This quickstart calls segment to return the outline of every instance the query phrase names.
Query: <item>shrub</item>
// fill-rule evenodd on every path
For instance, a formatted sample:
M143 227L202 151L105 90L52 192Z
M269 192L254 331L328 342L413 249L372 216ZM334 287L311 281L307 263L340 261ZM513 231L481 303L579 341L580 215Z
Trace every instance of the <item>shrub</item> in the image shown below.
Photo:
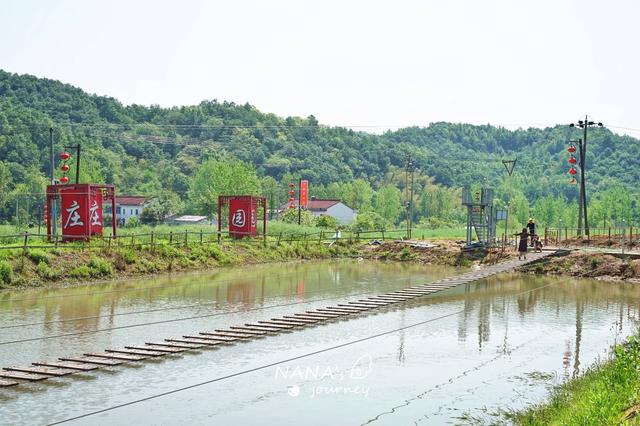
M55 280L59 278L60 272L52 268L46 263L42 261L37 265L36 271L40 277L49 280Z
M2 261L0 261L0 283L6 284L10 284L13 280L13 271L11 266L8 262Z
M91 268L87 265L81 265L74 268L69 272L69 276L76 278L87 278L91 277L92 273Z
M93 255L88 265L91 270L91 276L111 276L113 273L113 269L111 264L107 261Z
M373 212L366 212L358 215L355 222L350 225L353 230L370 231L374 230L383 231L387 228L387 222L382 216L377 213Z
M316 226L318 227L334 229L338 228L339 224L338 220L334 217L327 215L322 215L317 218L316 222Z
M48 253L42 250L36 249L29 249L27 252L27 257L32 260L35 264L39 265L41 263L49 264L51 259L51 255Z

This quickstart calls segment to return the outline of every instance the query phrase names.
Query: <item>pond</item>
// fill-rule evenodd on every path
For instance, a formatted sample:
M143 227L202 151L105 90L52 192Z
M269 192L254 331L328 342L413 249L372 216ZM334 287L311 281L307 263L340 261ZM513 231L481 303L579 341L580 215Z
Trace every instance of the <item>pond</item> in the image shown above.
M171 424L289 424L463 424L501 420L500 412L544 400L550 386L579 374L638 326L639 285L514 274L501 275L427 296L405 305L300 330L215 349L205 350L0 390L0 423L49 423L167 393L165 395L75 420L70 424L130 424L136 422ZM35 290L0 294L0 366L27 365L31 362L147 342L267 319L428 282L464 272L455 268L352 260L285 264L59 289Z

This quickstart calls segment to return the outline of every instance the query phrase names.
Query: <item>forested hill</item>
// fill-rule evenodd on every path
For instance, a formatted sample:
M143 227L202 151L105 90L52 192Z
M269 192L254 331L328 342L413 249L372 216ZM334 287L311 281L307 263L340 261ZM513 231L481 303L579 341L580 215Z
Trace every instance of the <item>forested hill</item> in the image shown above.
M575 197L576 187L568 184L567 140L580 137L579 130L570 130L564 123L553 128L509 130L489 125L477 126L465 124L435 123L425 128L411 127L378 135L319 124L315 118L281 117L259 111L254 106L215 101L203 101L200 105L168 108L135 105L125 106L113 98L88 94L82 90L57 81L0 71L0 204L5 205L12 194L39 193L49 166L48 152L49 128L53 126L57 152L65 145L81 143L83 151L83 180L116 184L120 193L152 195L166 190L183 197L188 192L190 181L203 159L230 155L255 166L259 177L271 176L278 182L285 183L298 177L308 178L319 195L332 183L352 181L358 177L368 182L374 190L386 183L403 182L398 177L409 153L422 177L428 176L437 184L454 187L478 183L504 189L503 181L506 174L500 160L518 158L513 184L531 201L548 194L561 195L568 199ZM589 139L588 164L589 183L594 193L615 186L635 189L640 181L640 145L637 139L615 135L606 129L593 129Z

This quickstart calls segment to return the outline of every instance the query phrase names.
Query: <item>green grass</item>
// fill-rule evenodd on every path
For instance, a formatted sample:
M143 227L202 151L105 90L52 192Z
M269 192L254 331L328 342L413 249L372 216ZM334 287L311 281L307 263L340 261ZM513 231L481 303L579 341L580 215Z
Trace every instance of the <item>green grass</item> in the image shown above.
M217 228L210 225L161 225L155 226L141 225L134 228L123 228L117 230L117 237L115 241L102 240L95 238L89 243L77 242L64 244L64 248L73 249L82 249L86 247L121 246L131 246L155 244L170 242L174 245L182 245L186 242L193 243L217 241ZM313 226L307 226L275 221L267 221L267 234L269 239L273 241L279 240L286 241L297 240L305 238L312 240L321 238L325 240L329 239L334 235L335 230ZM364 240L381 239L398 239L406 237L406 231L401 227L384 231L366 231L358 232L346 229L341 230L341 237L345 239L358 239ZM415 228L412 232L412 239L465 239L465 228L453 228L431 229ZM24 243L24 237L17 234L17 227L10 225L0 225L0 247L14 246L19 249ZM28 239L28 247L48 246L52 244L43 236L37 236L31 235ZM38 248L28 249L29 255L36 264L41 261L48 262L47 254ZM21 229L21 232L37 233L37 228ZM223 230L223 240L229 240L225 230ZM110 236L110 229L105 228L105 236ZM42 227L41 232L45 233L46 229ZM261 232L261 225L258 231L259 236Z
M613 425L624 424L622 417L625 410L637 403L640 399L640 333L628 339L625 344L616 347L611 359L597 364L591 368L582 376L558 386L553 392L548 402L510 416L516 424L525 425Z

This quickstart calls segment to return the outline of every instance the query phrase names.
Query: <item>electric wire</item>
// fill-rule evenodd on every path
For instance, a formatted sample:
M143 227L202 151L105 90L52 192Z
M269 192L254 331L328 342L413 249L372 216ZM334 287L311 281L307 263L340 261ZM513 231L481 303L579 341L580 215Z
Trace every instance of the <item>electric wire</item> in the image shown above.
M324 298L300 301L276 305L264 306L254 308L208 314L177 318L134 324L90 330L46 336L44 336L0 342L0 346L37 341L48 340L58 338L100 333L109 331L134 328L160 324L171 323L196 319L208 318L269 309L280 307L285 307L311 303L338 299L346 296L351 297L357 297L372 294L370 291L345 295L334 295L330 297Z
M466 311L466 307L454 312L401 327L396 328L362 338L307 353L244 370L234 373L164 392L124 403L86 413L73 417L50 423L48 425L55 425L92 416L98 414L129 406L199 387L246 374L305 358L356 344L420 326L429 323L460 314ZM518 295L529 293L557 283L553 283L520 293Z
M65 319L53 320L41 322L25 323L0 327L0 330L6 329L26 327L30 326L69 322L85 320L89 319L108 318L119 316L135 315L137 314L158 312L170 310L175 310L201 306L206 307L220 301L215 300L213 301L192 304L150 309L109 314L80 317ZM262 301L296 295L289 293L283 293L261 298L244 298L233 302L239 303L257 300ZM331 289L320 289L316 290L305 291L304 295L314 294L324 292ZM395 280L396 283L406 280L406 279ZM354 295L359 295L362 293L358 293ZM226 282L232 282L231 280Z

